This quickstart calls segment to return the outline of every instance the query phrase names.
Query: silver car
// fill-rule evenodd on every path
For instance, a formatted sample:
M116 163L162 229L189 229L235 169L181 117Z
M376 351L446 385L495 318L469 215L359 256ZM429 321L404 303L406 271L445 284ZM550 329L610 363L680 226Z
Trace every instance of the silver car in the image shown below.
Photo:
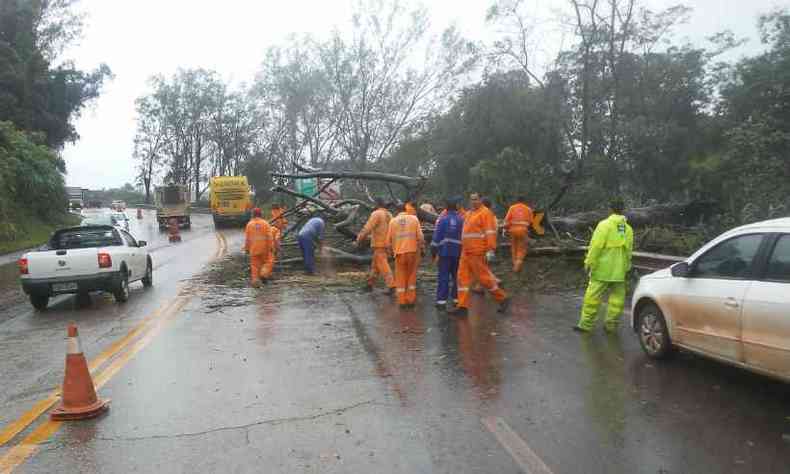
M632 306L632 325L646 354L655 358L663 358L670 354L675 346L734 365L790 382L790 217L751 224L728 231L704 246L685 261L641 278L634 294Z

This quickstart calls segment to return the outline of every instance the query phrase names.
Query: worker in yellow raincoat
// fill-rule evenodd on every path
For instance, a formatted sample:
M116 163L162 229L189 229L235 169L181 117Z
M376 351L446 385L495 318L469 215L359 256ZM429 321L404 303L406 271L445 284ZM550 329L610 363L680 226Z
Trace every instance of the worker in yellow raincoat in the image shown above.
M585 293L580 320L573 329L580 332L588 332L594 328L597 318L602 296L609 290L608 305L604 328L608 332L616 332L625 304L627 275L632 266L633 231L624 214L624 201L620 198L614 198L610 205L612 214L598 224L593 234L583 266L591 278Z

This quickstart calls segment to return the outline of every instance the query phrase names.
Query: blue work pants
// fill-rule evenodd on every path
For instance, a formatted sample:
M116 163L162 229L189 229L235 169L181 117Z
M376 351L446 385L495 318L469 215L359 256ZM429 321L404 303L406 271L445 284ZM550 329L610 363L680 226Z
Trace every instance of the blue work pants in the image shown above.
M312 237L308 236L298 235L298 242L302 253L305 269L309 273L315 273L314 246L314 242Z
M438 282L436 299L438 304L446 304L449 295L454 299L457 299L457 276L460 256L440 256L438 262Z

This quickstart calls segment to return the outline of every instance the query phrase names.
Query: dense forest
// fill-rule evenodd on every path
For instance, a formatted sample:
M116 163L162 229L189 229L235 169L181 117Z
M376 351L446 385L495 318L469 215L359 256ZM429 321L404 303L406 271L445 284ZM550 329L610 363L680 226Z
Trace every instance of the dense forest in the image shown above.
M80 35L83 20L73 9L74 0L0 0L0 242L27 238L35 230L31 226L39 222L51 223L62 219L66 206L64 183L65 164L59 154L65 144L79 139L73 123L87 103L98 97L103 83L111 75L107 65L89 72L77 69L69 62L62 59L63 50Z
M680 5L658 12L645 9L637 0L567 1L567 15L556 18L567 29L566 44L546 68L533 64L534 50L542 32L519 0L502 0L491 6L486 19L498 36L488 44L464 38L452 27L433 35L424 9L409 10L398 2L373 1L361 4L348 31L336 31L326 40L296 35L269 49L254 80L233 88L210 70L182 70L171 77L152 77L151 93L137 100L138 130L135 149L140 168L139 182L148 190L156 178L188 183L197 198L205 192L207 177L217 174L247 174L261 193L270 187L269 171L291 172L297 164L333 169L395 171L429 178L429 194L435 198L476 189L503 203L524 192L536 206L564 212L601 207L612 194L624 195L630 205L698 199L716 202L725 225L788 214L790 183L790 13L785 10L768 11L755 20L765 52L730 64L718 58L743 43L726 30L710 38L706 45L676 43L672 31L689 17L690 9Z

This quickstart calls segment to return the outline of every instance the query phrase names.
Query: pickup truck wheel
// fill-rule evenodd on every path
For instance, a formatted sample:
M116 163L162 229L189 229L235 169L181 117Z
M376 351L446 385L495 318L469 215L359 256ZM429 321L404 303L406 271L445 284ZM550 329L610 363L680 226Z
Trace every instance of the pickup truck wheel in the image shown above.
M34 308L39 311L43 311L47 309L49 297L42 295L35 295L31 294L29 297L31 303Z
M113 293L116 302L121 303L128 301L129 297L129 288L128 275L125 269L122 272L119 282L117 283Z
M141 280L144 287L148 288L152 287L153 283L152 266L152 264L150 259L148 259L146 268L146 272L145 276Z

